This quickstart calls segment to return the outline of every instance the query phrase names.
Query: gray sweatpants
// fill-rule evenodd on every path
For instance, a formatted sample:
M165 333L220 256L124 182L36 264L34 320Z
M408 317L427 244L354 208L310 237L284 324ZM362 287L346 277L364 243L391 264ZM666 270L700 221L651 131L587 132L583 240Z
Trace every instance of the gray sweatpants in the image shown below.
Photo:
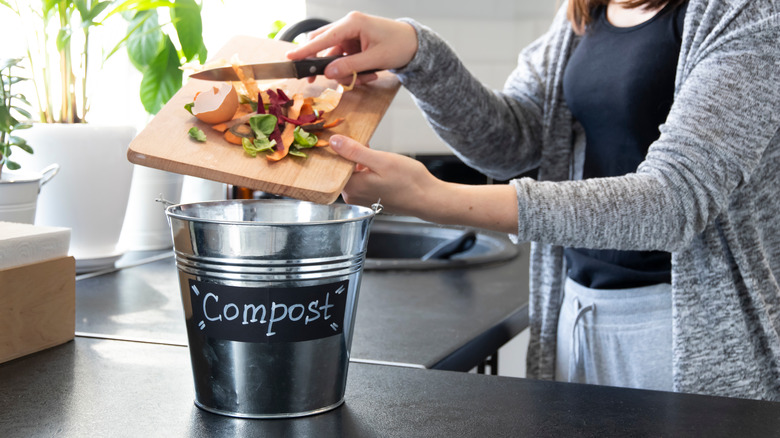
M630 289L610 290L598 290L585 287L568 278L564 290L564 299L559 318L557 340L556 380L561 381L671 391L672 387L672 324L671 285L665 284Z

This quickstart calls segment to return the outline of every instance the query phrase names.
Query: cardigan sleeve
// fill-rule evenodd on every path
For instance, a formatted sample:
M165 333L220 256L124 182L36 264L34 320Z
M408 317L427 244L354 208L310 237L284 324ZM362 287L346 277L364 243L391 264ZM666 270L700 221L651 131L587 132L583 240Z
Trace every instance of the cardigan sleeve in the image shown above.
M428 28L412 20L404 19L416 28L419 42L417 54L410 64L396 72L403 85L408 89L430 125L441 139L451 147L456 155L467 164L496 179L506 180L537 166L541 155L545 99L556 47L551 41L568 28L563 7L548 32L521 52L518 58L518 64L501 91L489 89L468 72L455 53L444 40Z

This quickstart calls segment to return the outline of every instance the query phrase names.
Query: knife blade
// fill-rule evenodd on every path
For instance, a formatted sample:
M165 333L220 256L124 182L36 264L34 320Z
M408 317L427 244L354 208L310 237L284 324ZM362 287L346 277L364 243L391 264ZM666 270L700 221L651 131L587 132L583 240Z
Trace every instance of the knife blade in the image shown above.
M326 66L341 56L323 57L307 58L299 60L274 62L242 65L241 67L244 75L256 79L301 78L323 74ZM228 66L204 70L190 75L190 78L211 81L239 81L240 79L232 66Z

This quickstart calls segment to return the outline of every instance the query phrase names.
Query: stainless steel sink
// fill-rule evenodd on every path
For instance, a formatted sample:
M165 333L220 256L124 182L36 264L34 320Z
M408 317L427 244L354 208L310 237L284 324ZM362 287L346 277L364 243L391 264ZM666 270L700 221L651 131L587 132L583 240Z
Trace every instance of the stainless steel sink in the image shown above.
M505 234L492 232L486 230L437 225L412 218L383 215L379 215L373 222L369 236L365 270L421 270L459 268L510 260L518 255L518 249ZM422 259L436 248L441 248L452 242L467 243L453 254L443 254L444 258Z

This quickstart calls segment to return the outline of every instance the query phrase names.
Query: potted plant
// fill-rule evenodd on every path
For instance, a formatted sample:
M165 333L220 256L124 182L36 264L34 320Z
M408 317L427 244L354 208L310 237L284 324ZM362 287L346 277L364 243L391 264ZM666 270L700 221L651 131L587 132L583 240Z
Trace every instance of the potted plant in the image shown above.
M13 59L0 59L0 221L27 223L32 224L34 221L38 195L41 186L50 180L57 172L59 166L53 165L42 173L26 172L19 172L21 165L11 158L14 150L22 151L32 155L33 151L24 138L18 136L16 131L30 128L29 120L31 115L27 108L31 106L23 94L15 92L15 85L27 79L16 75L12 69L18 68L21 59L17 58Z
M29 120L31 115L28 109L30 105L26 98L23 94L14 92L14 85L27 79L15 75L12 69L17 67L21 61L20 57L15 59L0 59L0 178L4 168L11 170L18 170L22 166L11 159L14 148L32 154L33 150L27 143L25 139L14 135L14 131L30 128ZM24 117L22 121L18 119Z
M31 169L40 169L51 163L60 163L61 169L57 183L40 196L36 224L71 227L71 254L76 257L77 271L83 272L112 264L122 253L117 246L129 197L133 167L125 158L126 148L138 129L120 120L111 125L88 123L92 88L103 65L95 62L95 41L105 41L112 30L119 36L112 44L113 50L101 52L97 60L106 62L124 49L134 65L143 73L139 94L145 109L152 115L182 86L182 73L179 69L183 62L203 61L207 53L203 44L200 5L193 0L0 0L0 5L17 16L29 33L27 57L35 92L36 121L23 137L35 146L37 154L19 161ZM119 106L127 103L115 102Z

